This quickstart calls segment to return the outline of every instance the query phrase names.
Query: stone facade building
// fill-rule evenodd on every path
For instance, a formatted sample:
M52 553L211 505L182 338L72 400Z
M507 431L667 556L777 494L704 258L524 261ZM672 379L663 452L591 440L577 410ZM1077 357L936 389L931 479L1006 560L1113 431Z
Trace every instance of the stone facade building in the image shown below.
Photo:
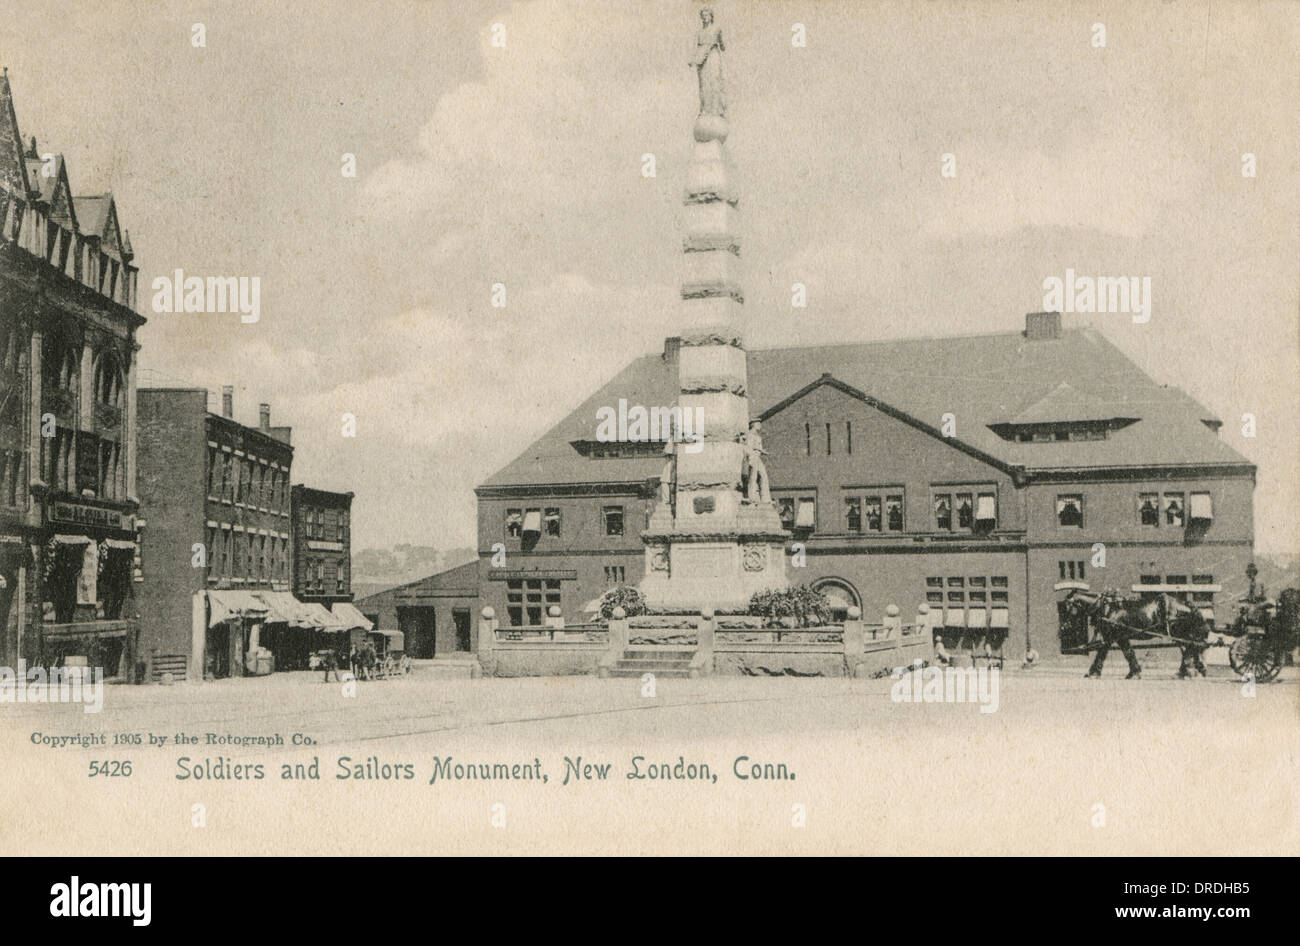
M141 625L142 651L155 677L163 673L195 679L241 674L241 664L256 646L245 625L211 620L212 613L194 614L195 606L239 612L247 592L289 592L292 562L290 480L293 451L290 427L271 427L269 405L262 403L257 427L241 424L233 418L233 388L225 387L220 415L207 410L208 392L204 389L143 388L138 394L141 501L147 525L142 546ZM264 606L260 600L251 603L252 613ZM217 594L195 598L200 590Z
M21 140L8 75L0 76L0 629L0 665L13 666L18 659L49 665L80 663L103 667L106 677L133 675L138 632L133 576L137 534L135 403L137 331L146 320L136 312L137 273L128 233L121 228L112 194L74 195L63 156L41 150L35 139Z

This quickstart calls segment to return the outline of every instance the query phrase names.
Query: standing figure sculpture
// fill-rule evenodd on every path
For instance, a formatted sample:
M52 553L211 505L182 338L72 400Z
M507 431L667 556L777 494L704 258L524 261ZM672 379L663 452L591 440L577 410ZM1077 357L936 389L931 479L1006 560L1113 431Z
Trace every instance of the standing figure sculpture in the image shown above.
M673 499L676 462L675 453L675 444L674 435L670 433L664 443L664 466L660 475L659 488L659 500L665 506L671 508Z
M699 80L700 114L726 118L726 107L721 62L721 54L725 48L719 27L714 24L714 15L712 9L706 7L700 11L702 27L697 33L695 52L690 64L697 70Z
M768 474L762 457L763 453L760 420L750 420L749 431L741 437L745 450L745 467L743 473L744 497L747 502L767 503L771 502Z

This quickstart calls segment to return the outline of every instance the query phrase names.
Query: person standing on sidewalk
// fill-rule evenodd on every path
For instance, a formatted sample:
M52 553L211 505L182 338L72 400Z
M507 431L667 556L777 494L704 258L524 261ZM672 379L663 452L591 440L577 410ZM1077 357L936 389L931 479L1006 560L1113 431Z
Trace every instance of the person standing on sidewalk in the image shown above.
M328 683L331 672L333 672L336 681L340 681L336 653L331 649L326 649L323 655L322 662L324 670L324 682Z

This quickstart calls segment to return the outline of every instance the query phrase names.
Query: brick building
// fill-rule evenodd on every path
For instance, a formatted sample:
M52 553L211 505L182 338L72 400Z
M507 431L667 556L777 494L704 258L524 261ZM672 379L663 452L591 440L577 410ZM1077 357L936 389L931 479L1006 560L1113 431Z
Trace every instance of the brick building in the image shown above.
M269 405L261 404L258 426L243 425L233 418L233 387L224 387L221 414L208 411L208 392L203 389L148 388L138 391L140 475L142 514L147 520L141 555L143 578L140 594L142 654L148 657L155 676L164 671L194 679L242 674L241 664L257 646L253 628L238 618L266 616L266 600L249 594L253 592L289 593L292 563L290 481L292 460L291 427L271 427Z
M352 602L351 579L351 505L354 494L350 492L333 492L296 484L291 489L291 531L294 557L292 591L301 601L319 603L331 609L337 603Z
M146 321L136 311L137 271L128 234L121 227L112 194L74 196L64 158L21 139L7 71L0 79L0 629L0 665L13 666L18 659L52 665L84 659L110 677L131 674L138 631L132 576L136 545L135 385L139 327Z
M749 351L748 394L752 410L761 419L772 493L788 530L792 581L821 587L840 609L858 604L869 619L894 603L910 614L923 602L942 610L946 636L990 628L1007 637L1007 653L1057 653L1057 581L1074 579L1129 591L1167 587L1209 611L1246 590L1245 568L1252 556L1255 467L1218 438L1219 420L1181 391L1157 384L1097 332L1062 329L1058 313L1032 313L1021 331L987 335ZM663 354L639 358L478 489L479 605L492 605L504 625L537 624L548 607L557 603L568 621L584 620L584 604L615 584L637 585L644 575L645 549L640 536L657 501L663 443L597 443L597 410L620 404L668 407L675 402L677 339L668 339ZM491 567L496 543L505 544L506 566Z
M433 658L474 652L477 647L477 622L479 562L472 561L419 580L403 584L358 600L355 607L378 628L401 631L406 653L413 658Z

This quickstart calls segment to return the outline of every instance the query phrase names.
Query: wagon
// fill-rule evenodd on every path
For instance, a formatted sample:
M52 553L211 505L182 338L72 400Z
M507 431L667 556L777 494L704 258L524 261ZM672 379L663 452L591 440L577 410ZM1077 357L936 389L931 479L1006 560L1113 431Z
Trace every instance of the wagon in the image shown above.
M1276 603L1265 599L1243 601L1236 619L1224 632L1236 638L1229 648L1229 660L1233 670L1244 677L1249 676L1257 682L1268 682L1276 678L1285 664L1288 654L1300 644L1300 623L1296 619L1300 595L1298 589L1287 589Z

